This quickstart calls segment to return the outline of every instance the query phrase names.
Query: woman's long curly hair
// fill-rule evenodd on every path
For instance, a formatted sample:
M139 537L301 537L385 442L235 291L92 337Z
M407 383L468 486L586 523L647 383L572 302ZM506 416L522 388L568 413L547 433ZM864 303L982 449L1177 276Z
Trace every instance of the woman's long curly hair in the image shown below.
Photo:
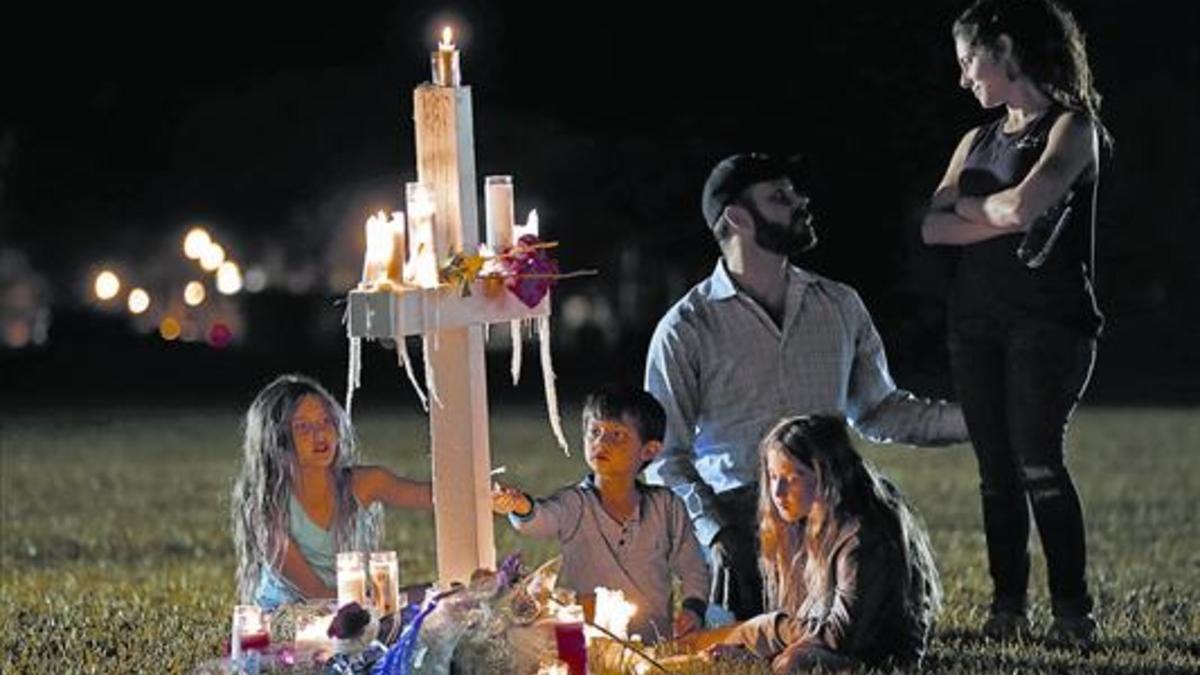
M380 535L380 519L377 509L360 509L351 491L351 469L357 462L354 436L348 417L338 402L319 384L309 377L294 374L280 376L261 391L252 403L245 417L242 465L233 485L231 504L232 533L237 561L237 591L242 602L253 602L264 565L276 570L280 568L287 540L290 502L296 465L291 421L302 397L312 396L321 402L337 432L336 456L330 469L334 475L335 507L332 531L335 551L374 548Z
M891 482L884 478L854 450L841 417L813 415L783 419L765 436L759 448L761 466L759 479L760 563L768 606L796 612L808 592L805 585L815 575L822 579L833 557L835 546L847 527L869 528L902 555L907 574L901 575L902 590L910 617L928 626L941 604L941 586L928 538L918 516ZM774 448L815 473L816 491L809 514L803 523L785 522L773 504L767 466L767 453ZM797 573L798 560L803 560L806 579Z
M1072 14L1055 0L976 0L953 23L953 35L973 47L980 47L994 51L1001 35L1008 35L1012 41L1013 57L1020 69L1042 91L1061 106L1088 114L1105 145L1111 147L1112 137L1100 119L1101 96L1097 90L1087 56L1085 37Z

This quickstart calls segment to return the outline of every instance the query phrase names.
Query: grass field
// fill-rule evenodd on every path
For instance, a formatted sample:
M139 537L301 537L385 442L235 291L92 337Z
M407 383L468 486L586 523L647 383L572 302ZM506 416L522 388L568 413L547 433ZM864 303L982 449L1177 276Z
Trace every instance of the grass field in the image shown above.
M100 409L5 413L0 428L0 639L3 673L114 672L184 672L217 652L233 605L233 563L227 528L228 490L237 459L239 409L113 410ZM1040 672L1123 673L1200 672L1200 508L1200 474L1194 462L1200 443L1200 411L1085 409L1078 414L1072 433L1072 466L1087 512L1091 578L1104 634L1097 648L1086 654L1047 648L1037 642L1000 646L983 641L978 632L988 595L973 457L966 445L938 451L862 446L865 453L898 482L926 517L944 577L947 598L926 670L950 673ZM507 480L537 494L576 478L584 466L578 457L567 459L555 448L541 409L493 407L493 464L508 466ZM414 477L429 476L425 419L367 409L355 414L366 459ZM399 550L404 578L415 581L432 577L432 520L427 516L392 512L387 521L386 547ZM551 547L518 540L503 522L497 522L498 551L523 550L529 563L549 557ZM1048 623L1043 564L1035 552L1034 623L1043 629Z

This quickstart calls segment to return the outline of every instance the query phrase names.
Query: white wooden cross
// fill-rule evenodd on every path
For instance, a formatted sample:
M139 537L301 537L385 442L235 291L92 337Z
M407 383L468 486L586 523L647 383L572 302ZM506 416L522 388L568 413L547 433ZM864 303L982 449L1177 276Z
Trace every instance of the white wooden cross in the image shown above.
M430 400L433 486L438 580L443 584L468 581L475 569L496 567L490 492L489 423L483 325L550 316L549 294L531 310L510 293L489 294L477 287L470 296L461 298L457 289L445 286L436 289L354 290L349 295L349 336L372 339L389 338L397 341L397 349L402 349L405 336L422 335L433 342L426 355L436 384L437 400ZM456 252L474 252L480 244L470 88L451 82L419 85L413 93L418 180L433 189L439 262Z

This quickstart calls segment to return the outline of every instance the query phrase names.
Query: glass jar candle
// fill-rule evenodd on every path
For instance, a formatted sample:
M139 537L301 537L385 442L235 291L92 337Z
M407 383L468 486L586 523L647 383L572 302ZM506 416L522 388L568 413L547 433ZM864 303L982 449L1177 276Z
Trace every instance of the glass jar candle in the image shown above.
M379 551L370 553L369 560L369 570L371 579L374 604L381 617L393 614L399 610L399 574L397 553L393 551Z
M357 551L350 551L337 553L337 603L339 607L355 602L364 607L367 603L367 595L366 574L362 553Z

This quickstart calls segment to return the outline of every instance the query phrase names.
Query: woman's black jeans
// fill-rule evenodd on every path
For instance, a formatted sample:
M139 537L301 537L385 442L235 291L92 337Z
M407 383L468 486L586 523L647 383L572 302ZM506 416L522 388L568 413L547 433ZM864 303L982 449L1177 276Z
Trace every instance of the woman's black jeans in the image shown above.
M1071 327L1047 321L1027 319L1008 321L987 318L955 319L949 339L952 372L978 462L981 481L982 506L990 572L994 583L993 611L1025 613L1029 570L1029 503L1038 528L1048 568L1048 583L1055 616L1080 616L1092 611L1092 602L1085 578L1086 556L1085 533L1080 500L1064 462L1065 433L1071 415L1088 382L1095 357L1096 339Z

